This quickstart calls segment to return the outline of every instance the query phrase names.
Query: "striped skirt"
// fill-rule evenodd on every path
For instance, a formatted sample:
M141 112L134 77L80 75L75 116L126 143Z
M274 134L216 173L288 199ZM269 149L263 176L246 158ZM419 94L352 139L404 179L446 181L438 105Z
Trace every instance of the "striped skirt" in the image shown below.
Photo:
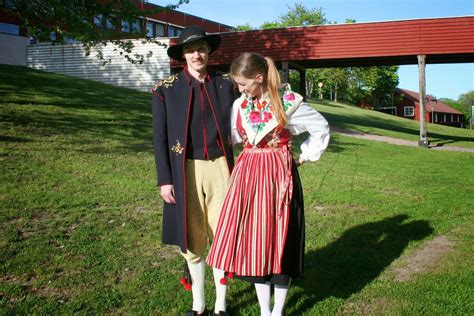
M244 149L238 158L230 179L229 188L226 195L212 246L206 260L209 265L242 276L264 276L282 273L282 262L287 236L293 187L293 162L291 154L285 146L281 148Z

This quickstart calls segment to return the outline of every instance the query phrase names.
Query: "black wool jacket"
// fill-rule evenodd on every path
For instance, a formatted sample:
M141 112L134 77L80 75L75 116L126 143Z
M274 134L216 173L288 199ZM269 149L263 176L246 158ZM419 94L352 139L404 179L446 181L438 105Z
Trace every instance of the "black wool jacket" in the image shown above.
M177 204L164 203L163 214L163 224L162 239L165 244L180 245L181 251L186 252L187 247L186 214L186 183L185 168L187 141L191 108L193 97L192 78L186 68L179 73L157 83L153 89L153 100L152 104L153 120L153 139L158 185L173 184ZM231 138L231 117L232 105L237 96L232 83L228 77L217 72L210 71L204 84L217 128L219 136L218 141L226 159L230 173L234 163Z

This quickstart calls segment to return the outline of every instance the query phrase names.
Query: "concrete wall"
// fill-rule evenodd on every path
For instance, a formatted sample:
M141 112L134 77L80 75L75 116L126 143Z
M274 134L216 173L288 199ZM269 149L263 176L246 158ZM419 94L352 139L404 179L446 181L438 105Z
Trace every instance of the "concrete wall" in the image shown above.
M143 44L141 40L134 40L135 47L133 52L146 55L149 51L153 52L152 56L145 59L144 64L132 64L119 54L119 51L114 51L114 45L101 46L92 50L89 56L85 56L85 50L81 44L72 44L60 45L42 44L32 45L27 47L27 66L37 69L101 82L143 91L150 91L156 81L165 78L170 75L170 64L165 47L150 43ZM104 65L95 55L101 50L105 58L111 61ZM161 43L168 45L169 39L163 39Z
M26 37L15 35L0 33L0 64L19 65L26 66L26 48L30 43L30 38Z

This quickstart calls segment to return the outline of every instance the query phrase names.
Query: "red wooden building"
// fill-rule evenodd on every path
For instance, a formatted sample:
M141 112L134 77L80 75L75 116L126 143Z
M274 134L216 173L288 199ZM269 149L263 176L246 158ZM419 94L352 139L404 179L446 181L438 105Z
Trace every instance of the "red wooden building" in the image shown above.
M427 95L425 99L425 121L432 123L457 127L462 127L464 119L464 115L457 110L429 95ZM396 89L394 93L394 98L400 100L394 103L395 111L395 115L401 117L420 121L420 98L419 93L404 89Z
M200 25L206 32L213 33L229 31L234 27L174 10L167 9L161 6L149 3L144 3L141 1L136 1L137 5L149 10L158 9L163 9L159 12L145 17L138 18L133 21L122 22L123 25L115 26L105 17L98 16L94 18L97 25L102 24L106 27L116 28L124 32L128 32L131 27L135 27L142 31L146 31L149 37L172 37L179 36L183 28L192 25ZM26 29L19 26L21 21L18 16L6 13L0 10L0 33L22 36L27 36Z

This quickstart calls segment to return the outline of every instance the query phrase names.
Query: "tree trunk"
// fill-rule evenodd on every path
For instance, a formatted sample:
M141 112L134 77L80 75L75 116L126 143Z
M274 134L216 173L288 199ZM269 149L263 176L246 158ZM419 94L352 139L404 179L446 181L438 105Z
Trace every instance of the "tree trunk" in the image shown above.
M308 79L306 81L306 92L307 98L310 98L312 95L313 88L314 86L314 82L312 80Z

